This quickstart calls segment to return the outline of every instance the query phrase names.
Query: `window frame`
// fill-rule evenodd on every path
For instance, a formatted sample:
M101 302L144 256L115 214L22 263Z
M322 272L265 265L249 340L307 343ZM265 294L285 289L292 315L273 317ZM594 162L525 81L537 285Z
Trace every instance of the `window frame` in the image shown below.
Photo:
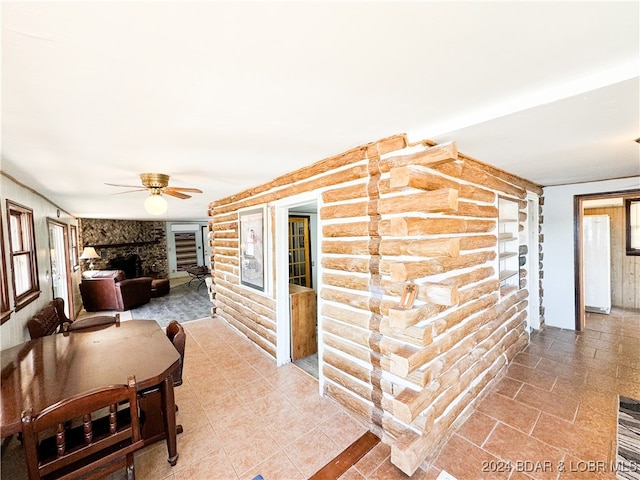
M13 289L14 308L16 312L20 310L38 298L40 293L37 259L37 252L34 221L33 210L29 208L9 200L6 201L8 235L9 241L9 255L11 262L11 270ZM30 284L30 288L19 295L17 294L15 260L18 256L22 257L26 257L28 264L28 271L24 272L29 275ZM14 241L11 229L11 218L17 218L20 226L20 234L21 248L27 247L27 249L19 250L13 246Z
M78 237L77 232L77 227L74 225L69 225L70 235L70 258L72 270L75 271L80 268L79 261Z
M13 311L10 304L8 289L8 271L6 267L5 242L4 232L2 219L0 217L0 253L1 257L0 264L2 268L2 275L0 275L0 325L4 324L10 317Z
M640 208L640 197L630 197L624 199L625 219L625 236L626 256L640 256L640 246L637 248L632 247L631 243L632 237L631 233L632 231L631 204L638 204L638 208ZM640 225L637 226L640 228Z

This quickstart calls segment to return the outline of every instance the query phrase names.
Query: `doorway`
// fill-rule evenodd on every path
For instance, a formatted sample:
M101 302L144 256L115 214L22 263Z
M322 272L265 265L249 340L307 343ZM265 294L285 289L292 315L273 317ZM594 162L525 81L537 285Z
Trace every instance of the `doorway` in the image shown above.
M621 191L579 195L574 196L574 249L575 283L575 329L579 331L584 330L587 318L585 300L585 258L584 243L585 208L589 208L589 214L607 214L611 221L611 242L610 246L611 258L611 281L610 292L612 305L625 308L626 304L622 299L633 297L640 295L637 280L633 280L634 275L626 276L624 272L631 268L634 272L639 263L638 259L625 254L624 232L626 228L624 216L623 199L640 195L640 190ZM593 314L588 318L594 318ZM628 276L629 281L625 280Z
M72 308L72 297L70 281L69 242L67 230L67 226L52 219L47 219L49 242L51 277L53 298L62 298L64 302L65 313L69 319L73 319Z
M210 248L208 245L208 228L206 224L196 223L170 223L167 228L167 255L169 274L169 278L187 277L187 270L194 266L210 268Z
M312 253L316 242L312 240L312 226L317 218L317 206L313 204L306 204L289 209L288 227L289 261L289 286L291 342L291 359L293 363L314 377L318 378L318 351L317 292L313 289L314 284L313 279L315 252Z
M321 344L318 337L320 329L318 313L319 309L318 286L319 267L318 256L318 231L317 198L309 196L303 199L289 199L276 207L275 244L276 271L277 325L278 338L277 363L280 365L291 362L317 378L319 374L318 348Z

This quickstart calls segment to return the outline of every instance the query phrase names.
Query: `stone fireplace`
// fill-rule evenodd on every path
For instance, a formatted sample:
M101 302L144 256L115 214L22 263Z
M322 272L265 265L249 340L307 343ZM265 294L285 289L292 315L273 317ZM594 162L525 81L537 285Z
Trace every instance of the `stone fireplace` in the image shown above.
M122 269L128 278L152 274L160 278L168 278L168 265L165 223L158 221L143 221L92 219L79 219L79 235L81 247L88 246L94 246L101 258L94 261L95 269Z

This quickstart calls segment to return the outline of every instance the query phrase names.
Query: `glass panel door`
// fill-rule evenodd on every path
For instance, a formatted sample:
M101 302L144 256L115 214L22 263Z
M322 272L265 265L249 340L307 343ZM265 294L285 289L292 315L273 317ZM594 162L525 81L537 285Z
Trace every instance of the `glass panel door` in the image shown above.
M289 216L289 283L312 288L311 275L309 221L309 217Z

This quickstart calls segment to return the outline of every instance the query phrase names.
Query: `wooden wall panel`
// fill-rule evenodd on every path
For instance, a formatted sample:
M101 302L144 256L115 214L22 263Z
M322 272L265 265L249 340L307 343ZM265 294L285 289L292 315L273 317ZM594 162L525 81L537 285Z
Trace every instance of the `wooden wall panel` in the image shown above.
M318 288L325 393L368 420L371 430L392 446L392 462L410 476L436 449L447 433L529 340L525 327L528 290L500 291L497 269L497 198L502 195L517 201L532 187L538 195L541 191L536 185L458 154L455 142L442 145L418 144L409 146L402 135L359 147L210 205L210 227L214 269L213 282L218 314L269 354L275 357L276 337L275 298L239 284L237 209L267 204L273 218L271 202L306 191L317 191L322 199L318 220L323 239L319 248L322 273ZM400 305L408 282L418 291L411 305ZM520 222L528 221L521 209Z

